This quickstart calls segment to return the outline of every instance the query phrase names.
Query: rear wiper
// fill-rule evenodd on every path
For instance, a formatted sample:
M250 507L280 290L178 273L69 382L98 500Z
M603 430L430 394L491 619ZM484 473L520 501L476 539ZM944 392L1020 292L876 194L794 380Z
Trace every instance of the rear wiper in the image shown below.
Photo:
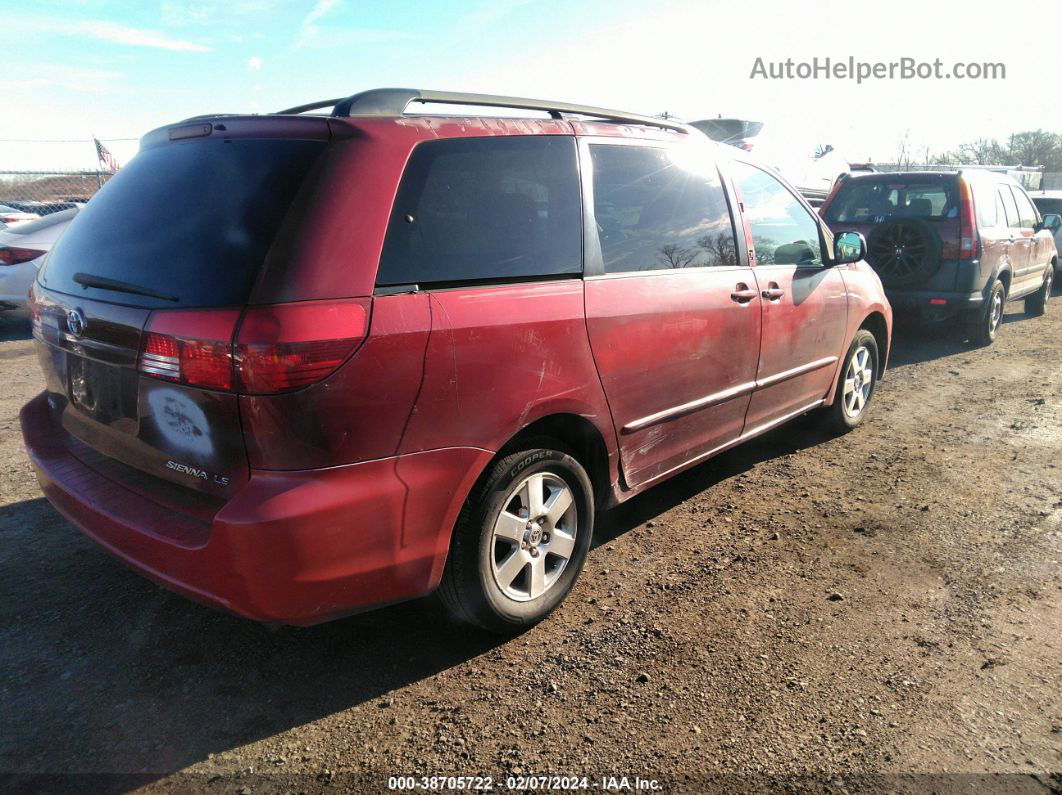
M72 279L84 288L91 287L151 297L173 302L178 302L180 298L161 293L142 286L85 273L79 272L73 275Z

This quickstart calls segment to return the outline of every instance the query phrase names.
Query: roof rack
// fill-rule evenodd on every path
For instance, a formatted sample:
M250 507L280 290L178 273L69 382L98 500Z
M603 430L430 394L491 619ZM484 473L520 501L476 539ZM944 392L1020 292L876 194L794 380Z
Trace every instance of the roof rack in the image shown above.
M482 106L544 111L557 119L563 118L563 114L579 115L614 121L654 126L684 132L690 130L686 124L673 120L590 106L551 101L481 94L396 88L383 88L365 91L348 97L319 101L281 110L277 114L298 114L331 106L331 115L335 117L362 116L401 116L412 102Z

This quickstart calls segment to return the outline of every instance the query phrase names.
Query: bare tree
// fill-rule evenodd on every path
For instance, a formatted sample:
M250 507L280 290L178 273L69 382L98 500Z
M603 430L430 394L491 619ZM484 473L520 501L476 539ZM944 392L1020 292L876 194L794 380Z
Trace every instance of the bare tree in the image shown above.
M660 249L661 263L671 268L680 268L689 267L696 259L698 255L697 250L682 247L676 244L667 244Z
M724 266L736 264L736 250L734 236L728 232L721 232L714 235L705 235L697 240L698 246L707 252L707 264L713 266Z

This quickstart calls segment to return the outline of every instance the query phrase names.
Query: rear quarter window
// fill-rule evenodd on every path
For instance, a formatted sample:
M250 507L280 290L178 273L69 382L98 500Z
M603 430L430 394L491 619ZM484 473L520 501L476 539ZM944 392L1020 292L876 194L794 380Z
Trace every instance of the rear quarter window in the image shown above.
M434 141L418 144L409 160L392 212L376 281L378 286L413 284L424 286L527 279L580 274L582 269L581 215L575 142L570 136L515 136Z

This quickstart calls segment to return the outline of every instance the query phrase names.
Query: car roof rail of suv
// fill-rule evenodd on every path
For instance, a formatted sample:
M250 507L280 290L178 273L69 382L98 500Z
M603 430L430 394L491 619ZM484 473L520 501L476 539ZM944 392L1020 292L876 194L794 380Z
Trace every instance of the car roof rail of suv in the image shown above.
M347 97L319 101L281 110L276 114L298 114L332 106L332 117L399 116L404 114L409 104L413 102L481 106L543 111L547 112L555 119L563 118L564 114L578 115L611 121L632 123L685 132L691 129L685 124L676 120L590 106L553 101L470 93L394 88L381 88L366 91Z

